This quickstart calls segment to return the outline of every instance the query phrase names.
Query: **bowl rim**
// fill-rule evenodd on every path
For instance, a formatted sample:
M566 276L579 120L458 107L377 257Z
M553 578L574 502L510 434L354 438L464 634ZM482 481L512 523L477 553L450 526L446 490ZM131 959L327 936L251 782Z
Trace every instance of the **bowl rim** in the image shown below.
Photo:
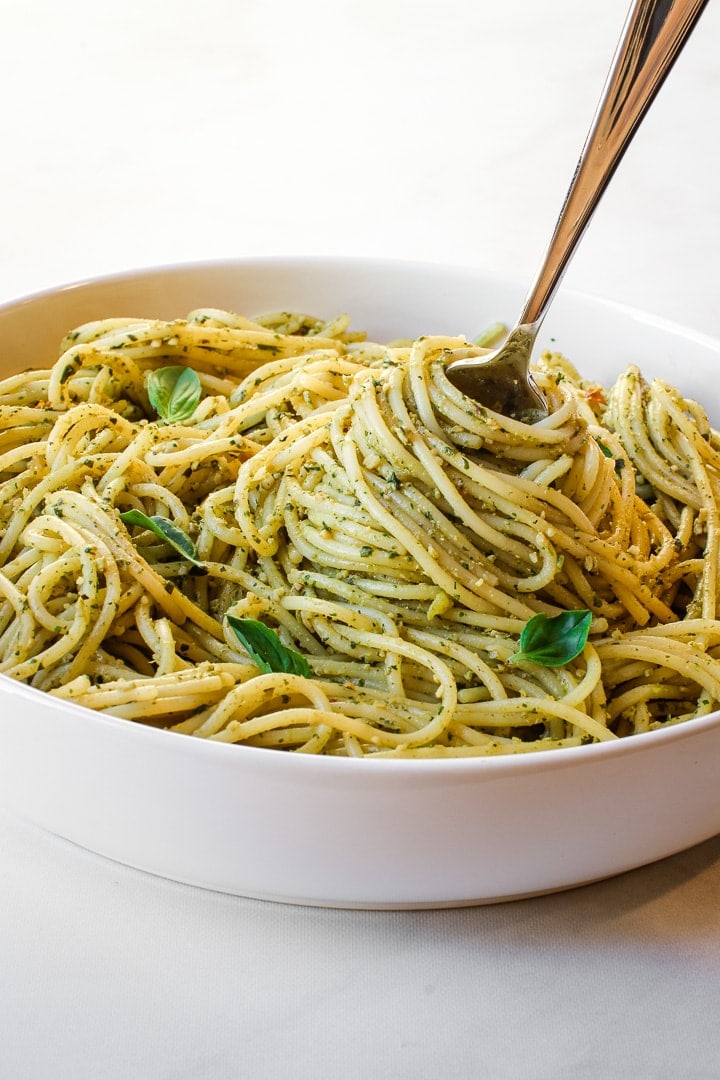
M659 729L609 741L554 749L471 756L379 758L374 762L379 775L387 770L395 775L426 774L433 777L443 776L500 778L516 774L548 772L630 755L663 747L720 727L720 710ZM229 762L234 756L240 769L243 759L267 766L313 771L329 775L366 767L373 757L355 758L331 755L279 752L263 748L192 736L99 712L73 702L54 697L49 693L0 673L0 698L17 698L98 729L111 736L123 733L126 740L145 741L148 745L173 747L175 753L201 755L212 760L215 755L226 755Z
M255 266L297 269L307 265L328 270L340 268L357 271L373 267L397 272L468 275L494 282L504 287L522 292L527 289L527 281L518 275L510 273L499 273L477 264L366 255L335 255L271 254L201 259L163 263L150 263L133 267L65 281L26 293L0 298L0 314L72 291L161 276L180 277L189 274L251 268ZM609 309L634 321L672 334L676 334L720 352L720 337L698 330L690 325L632 305L585 290L562 285L552 307L565 301L578 302L602 309Z
M204 259L149 265L77 279L0 301L0 315L57 297L61 294L137 280L247 269L255 266L293 270L313 266L323 270L366 271L371 268L402 273L467 275L494 282L509 289L523 289L521 279L511 274L500 274L480 266L387 257L283 254ZM554 771L659 748L720 726L720 709L711 713L659 729L609 741L573 747L503 754L451 757L381 758L376 763L378 770L398 776L418 773L437 778L453 773L457 778L496 778L520 773ZM239 768L244 759L269 764L276 761L278 769L317 770L328 775L368 766L368 758L270 752L264 748L200 738L94 711L18 681L0 671L0 697L10 696L69 715L79 724L84 721L109 733L127 731L127 737L174 747L178 753L211 756L221 754L235 756ZM569 301L607 310L720 352L720 339L659 315L581 290L563 288L560 295Z

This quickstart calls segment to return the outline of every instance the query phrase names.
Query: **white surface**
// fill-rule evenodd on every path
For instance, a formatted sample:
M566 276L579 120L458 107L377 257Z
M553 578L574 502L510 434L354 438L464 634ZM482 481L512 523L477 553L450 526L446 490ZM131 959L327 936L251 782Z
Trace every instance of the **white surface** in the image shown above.
M367 254L466 263L530 277L564 192L624 13L625 0L504 0L277 2L127 0L121 5L75 0L0 0L0 298L115 269L186 259L273 253ZM342 1077L434 1080L443 1078L703 1078L720 1076L720 1037L716 1022L720 952L720 840L659 864L575 893L462 912L382 914L288 908L201 892L118 867L0 814L0 1074L17 1080ZM567 285L604 294L720 336L718 144L720 6L711 4L616 178L568 276Z
M612 744L484 760L366 762L279 753L202 741L97 715L0 676L0 805L93 851L179 881L244 896L357 908L403 908L455 905L529 896L597 880L677 852L720 833L717 775L720 756L720 714ZM429 332L454 332L512 317L523 288L486 273L402 261L317 259L261 259L199 265L101 279L0 307L0 337L12 361L0 364L0 376L34 363L44 367L61 337L74 326L117 312L173 317L206 305L251 312L288 308L325 314L350 310L374 339L386 340ZM689 336L630 311L565 290L542 329L540 348L552 342L575 359L584 374L607 385L631 362L649 374L680 383L687 394L703 399L720 361L720 342ZM562 828L539 831L531 825L540 806L547 821L563 822Z

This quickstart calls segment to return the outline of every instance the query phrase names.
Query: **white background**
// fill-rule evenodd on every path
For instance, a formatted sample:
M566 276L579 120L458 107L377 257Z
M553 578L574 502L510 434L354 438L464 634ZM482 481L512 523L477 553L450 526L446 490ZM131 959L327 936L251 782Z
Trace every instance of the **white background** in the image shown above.
M626 0L354 0L203 0L123 0L0 0L0 300L117 269L189 260L263 254L351 254L474 264L530 281L564 195L624 17ZM719 1078L720 843L716 840L653 867L569 894L474 910L393 914L302 909L220 896L151 878L88 854L0 812L0 1076L13 1080L214 1080L218 1078L388 1078L392 1080L646 1078ZM565 282L720 336L718 249L720 245L720 3L707 11L608 192Z
M0 297L6 298L64 281L141 265L247 254L354 254L468 263L531 279L561 203L625 15L626 0L502 0L254 0L128 0L112 5L105 0L0 0ZM716 262L707 258L720 239L718 126L720 122L720 9L712 1L602 204L566 284L616 299L719 334Z

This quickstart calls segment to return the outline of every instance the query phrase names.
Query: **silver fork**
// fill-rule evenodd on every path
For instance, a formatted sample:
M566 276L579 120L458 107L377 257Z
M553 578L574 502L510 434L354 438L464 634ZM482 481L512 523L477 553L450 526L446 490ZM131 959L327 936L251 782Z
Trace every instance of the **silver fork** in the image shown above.
M499 413L531 423L547 416L547 404L529 372L529 363L536 336L565 271L599 201L651 103L709 0L637 0L632 4L597 109L550 243L517 323L499 349L483 357L454 360L445 371L452 383L469 397Z

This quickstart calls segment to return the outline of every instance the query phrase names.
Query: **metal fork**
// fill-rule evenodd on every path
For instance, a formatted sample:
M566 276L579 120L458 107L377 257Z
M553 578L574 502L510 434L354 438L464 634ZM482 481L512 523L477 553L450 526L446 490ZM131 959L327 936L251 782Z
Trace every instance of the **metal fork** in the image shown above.
M656 94L709 0L637 0L632 4L597 109L550 243L517 323L499 349L483 357L454 360L445 371L453 384L468 396L498 413L527 422L535 422L548 414L547 404L529 372L530 355L541 325L572 256L616 168Z

